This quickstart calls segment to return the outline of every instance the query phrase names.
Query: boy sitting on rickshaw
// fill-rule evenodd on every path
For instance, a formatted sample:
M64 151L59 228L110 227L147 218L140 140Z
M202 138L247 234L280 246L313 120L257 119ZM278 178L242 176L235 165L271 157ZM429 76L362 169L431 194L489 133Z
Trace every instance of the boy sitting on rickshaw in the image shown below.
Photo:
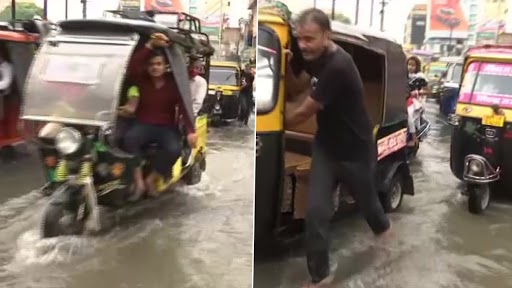
M166 75L167 71L165 58L156 48L168 47L169 41L165 35L156 32L150 39L145 46L135 52L128 68L128 77L135 86L130 87L128 93L129 99L128 104L120 108L121 113L135 114L134 123L127 132L124 138L124 149L131 154L141 155L141 149L150 142L158 143L160 153L151 166L155 169L143 180L142 166L135 169L135 177L136 189L129 201L137 201L146 190L149 196L156 196L156 188L154 184L158 174L167 180L171 173L173 165L180 156L182 147L179 126L176 122L175 109L178 105L180 112L185 110L176 85L175 79ZM197 141L193 119L183 115L183 122L186 130L188 143L193 149Z

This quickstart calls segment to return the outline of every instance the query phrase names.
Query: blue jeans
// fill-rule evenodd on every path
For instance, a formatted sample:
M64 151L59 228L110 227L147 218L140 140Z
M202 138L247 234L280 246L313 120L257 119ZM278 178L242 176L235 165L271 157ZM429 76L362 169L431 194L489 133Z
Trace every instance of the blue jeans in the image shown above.
M181 136L177 127L172 127L146 124L135 122L125 135L124 146L126 152L140 156L143 153L142 148L151 142L156 142L158 146L158 155L151 161L152 165L156 172L166 179L167 179L171 172L174 164L179 157L180 157L182 146Z
M308 198L305 222L305 231L306 249L308 269L314 283L318 283L329 275L330 271L329 264L329 235L330 221L334 213L333 200L333 195L339 183L343 183L350 191L370 227L375 234L383 233L390 227L390 223L384 211L379 199L375 184L376 157L371 157L355 162L337 162L321 147L314 142L308 192ZM374 152L369 150L369 154Z

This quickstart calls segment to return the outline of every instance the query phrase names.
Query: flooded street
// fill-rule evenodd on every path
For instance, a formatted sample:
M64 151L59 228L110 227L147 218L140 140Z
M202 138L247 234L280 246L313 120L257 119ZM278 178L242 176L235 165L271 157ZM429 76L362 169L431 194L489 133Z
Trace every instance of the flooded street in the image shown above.
M176 192L161 196L159 200L145 203L115 229L97 237L63 237L41 240L39 234L39 225L42 212L48 199L41 197L37 191L30 192L42 184L43 179L38 160L33 157L26 156L16 163L0 164L0 288L27 288L49 287L54 288L114 288L209 287L244 288L251 287L252 269L254 146L254 117L249 122L249 128L235 125L211 130L208 138L207 168L199 185L177 187Z
M489 287L512 287L512 276L509 272L512 268L512 207L510 200L496 200L483 215L472 215L467 210L467 198L460 195L461 186L449 169L450 126L438 115L438 106L433 103L428 103L427 118L432 121L432 129L428 137L422 144L417 157L411 165L415 184L416 196L405 196L401 211L390 215L392 222L395 238L386 249L378 248L368 226L360 215L351 215L333 225L332 258L337 264L334 287L361 288L389 287L394 288L421 288L462 287L466 288ZM298 287L308 279L305 259L303 251L290 248L283 256L259 261L255 265L254 288L272 287L291 288Z

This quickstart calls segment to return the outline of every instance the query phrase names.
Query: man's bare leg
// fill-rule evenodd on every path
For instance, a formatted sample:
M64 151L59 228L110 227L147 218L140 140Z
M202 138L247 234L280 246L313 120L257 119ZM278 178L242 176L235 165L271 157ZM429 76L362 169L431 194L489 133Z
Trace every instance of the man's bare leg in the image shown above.
M147 192L148 196L153 197L158 197L158 194L156 190L155 182L158 176L157 172L156 171L152 171L146 178L145 181L147 189Z
M302 288L319 288L330 287L334 279L334 275L330 275L328 276L318 283L309 283L305 284Z
M137 167L134 172L135 188L134 194L128 199L128 201L133 202L138 201L144 193L146 189L143 177L142 167Z

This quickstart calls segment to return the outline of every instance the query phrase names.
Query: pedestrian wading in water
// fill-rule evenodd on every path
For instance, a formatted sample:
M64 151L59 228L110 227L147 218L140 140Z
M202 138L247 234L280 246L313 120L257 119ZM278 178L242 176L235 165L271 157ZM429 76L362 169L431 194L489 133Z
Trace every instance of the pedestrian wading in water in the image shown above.
M304 287L307 288L324 287L334 281L329 262L329 226L333 211L332 198L338 184L343 183L352 193L373 233L383 239L390 237L391 226L378 197L374 176L377 163L377 149L373 139L371 120L365 105L363 83L353 59L349 54L331 40L331 24L327 15L320 10L312 8L302 12L298 18L296 28L298 45L306 63L306 70L311 80L310 94L295 110L288 113L285 118L285 126L290 127L298 125L316 114L317 128L312 149L312 158L305 223L305 229L307 264L311 279Z

